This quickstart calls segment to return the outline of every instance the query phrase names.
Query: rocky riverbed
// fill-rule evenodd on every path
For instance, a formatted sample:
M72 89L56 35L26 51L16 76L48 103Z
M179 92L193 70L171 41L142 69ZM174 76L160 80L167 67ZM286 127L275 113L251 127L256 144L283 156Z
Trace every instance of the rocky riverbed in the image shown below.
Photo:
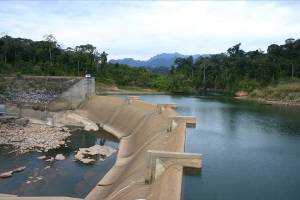
M42 151L47 152L48 150L57 148L65 144L65 139L71 135L69 129L64 127L55 127L42 124L32 124L28 119L20 118L22 119L8 118L2 118L0 121L0 145L10 145L14 147L14 151L18 153L25 153L31 151Z

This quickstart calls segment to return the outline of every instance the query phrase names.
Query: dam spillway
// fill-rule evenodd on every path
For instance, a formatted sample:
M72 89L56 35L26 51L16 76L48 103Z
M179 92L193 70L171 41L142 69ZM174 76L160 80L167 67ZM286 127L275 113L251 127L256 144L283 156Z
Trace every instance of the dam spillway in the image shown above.
M145 199L180 199L181 194L182 174L182 165L193 166L190 162L195 163L200 167L201 163L200 156L196 155L188 155L176 156L170 159L166 153L164 158L160 159L156 159L154 165L156 169L153 175L155 179L149 185L149 175L152 169L149 151L177 152L184 153L185 133L186 125L196 122L190 117L179 117L174 110L174 104L155 104L147 103L135 98L127 98L126 100L108 96L95 96L86 101L78 108L86 111L86 117L95 122L101 127L115 136L120 140L119 150L116 163L106 175L89 194L85 199L136 199L140 198ZM185 159L184 163L179 163L178 160ZM195 156L193 160L189 160L189 156Z

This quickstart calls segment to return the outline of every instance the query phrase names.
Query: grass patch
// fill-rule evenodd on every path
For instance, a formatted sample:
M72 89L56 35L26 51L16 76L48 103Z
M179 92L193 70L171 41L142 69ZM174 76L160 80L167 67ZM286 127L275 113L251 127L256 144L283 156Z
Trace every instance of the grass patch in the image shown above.
M280 81L278 84L274 85L274 84L264 88L260 89L256 89L251 92L250 95L253 98L258 98L266 100L273 101L291 102L300 103L300 80L298 79L292 79L294 80L284 81Z
M134 86L118 86L114 84L109 84L101 82L96 82L96 93L99 94L161 94L163 93L159 91L154 89L149 88L145 88Z

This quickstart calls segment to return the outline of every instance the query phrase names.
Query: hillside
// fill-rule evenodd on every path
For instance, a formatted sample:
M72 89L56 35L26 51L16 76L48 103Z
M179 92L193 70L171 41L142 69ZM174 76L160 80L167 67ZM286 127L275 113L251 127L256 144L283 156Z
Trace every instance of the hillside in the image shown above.
M132 58L117 59L113 59L108 62L113 63L125 64L134 67L153 67L151 68L160 67L170 67L173 65L176 58L186 58L190 56L192 56L194 59L195 60L201 56L204 57L210 56L208 55L202 55L198 54L194 55L184 55L176 52L174 53L165 53L159 54L150 58L150 59L142 61L143 60L136 60Z

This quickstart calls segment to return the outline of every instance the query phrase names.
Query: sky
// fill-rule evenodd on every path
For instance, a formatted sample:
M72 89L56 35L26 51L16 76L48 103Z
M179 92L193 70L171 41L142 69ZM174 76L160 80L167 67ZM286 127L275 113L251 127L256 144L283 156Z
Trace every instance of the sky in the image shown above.
M60 45L65 48L88 43L96 46L99 51L105 50L109 55L109 59L125 58L129 57L144 60L160 53L170 53L177 52L188 55L195 54L211 54L224 52L230 47L240 42L242 43L241 48L247 51L259 49L265 51L270 44L283 44L286 38L300 38L300 1L237 1L158 1L82 1L78 0L56 1L20 1L14 0L10 1L0 0L0 34L7 34L14 37L23 37L35 40L42 40L44 34L53 34Z

